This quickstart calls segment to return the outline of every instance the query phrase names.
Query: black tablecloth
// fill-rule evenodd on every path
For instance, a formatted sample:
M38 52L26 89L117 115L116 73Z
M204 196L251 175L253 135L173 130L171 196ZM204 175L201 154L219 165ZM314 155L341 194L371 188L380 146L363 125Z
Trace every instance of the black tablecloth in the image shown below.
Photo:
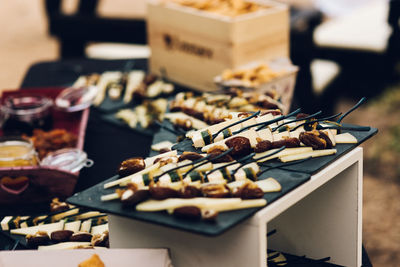
M88 155L96 163L90 168L85 168L81 171L75 191L81 191L114 175L119 163L126 158L134 156L146 156L148 155L152 137L146 136L135 132L127 128L113 125L101 119L101 111L92 108L91 110L86 132L84 149ZM116 70L123 70L129 60L95 60L81 59L77 60L47 62L39 63L32 66L26 74L21 86L23 88L61 86L69 86L81 75L96 72L100 73L105 71ZM135 60L133 68L147 69L147 60Z
M131 156L147 156L149 152L152 137L140 134L127 128L117 126L104 121L99 117L103 114L92 107L88 123L84 149L95 163L93 167L82 170L75 190L77 192L81 191L106 179L114 175L119 162ZM21 85L21 88L65 86L69 86L81 75L96 72L100 72L116 70L124 70L127 62L133 60L106 60L79 59L75 60L43 62L32 65L26 74ZM147 60L134 60L133 68L138 69L147 69ZM363 266L372 266L364 247L363 249ZM33 207L19 207L18 209L22 211L32 211ZM9 242L6 249L12 247L12 242ZM3 244L9 240L0 240Z

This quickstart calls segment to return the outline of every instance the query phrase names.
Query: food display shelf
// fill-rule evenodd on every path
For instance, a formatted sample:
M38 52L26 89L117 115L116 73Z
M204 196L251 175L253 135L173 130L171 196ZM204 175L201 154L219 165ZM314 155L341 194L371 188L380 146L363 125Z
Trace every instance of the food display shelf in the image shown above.
M221 266L221 262L225 266L267 266L266 257L267 248L296 255L305 255L314 259L330 256L330 263L346 266L361 266L362 216L362 192L363 158L362 148L357 147L348 153L317 173L311 176L311 179L264 208L257 212L251 217L222 234L215 237L210 237L145 222L111 214L109 215L110 237L110 244L112 248L153 248L166 247L170 248L173 266ZM277 233L267 239L267 231L276 229Z

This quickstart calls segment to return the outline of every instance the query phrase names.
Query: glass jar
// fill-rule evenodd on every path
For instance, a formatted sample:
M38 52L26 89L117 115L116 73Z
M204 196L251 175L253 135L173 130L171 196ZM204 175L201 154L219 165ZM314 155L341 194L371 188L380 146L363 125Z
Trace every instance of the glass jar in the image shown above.
M2 128L4 135L16 135L23 134L32 135L32 133L35 128L39 128L45 130L50 130L52 127L52 122L51 109L53 105L53 101L49 98L38 95L20 95L16 96L10 96L5 99L3 104L0 109L3 117L4 122Z
M38 165L37 155L32 144L29 142L21 139L17 139L13 140L12 139L0 142L0 168L9 167L32 166Z
M57 150L48 154L41 162L41 166L55 167L62 170L72 172L72 173L77 172L84 167L91 167L94 163L92 160L87 158L87 154L83 151L79 149L75 148L65 148L63 149Z

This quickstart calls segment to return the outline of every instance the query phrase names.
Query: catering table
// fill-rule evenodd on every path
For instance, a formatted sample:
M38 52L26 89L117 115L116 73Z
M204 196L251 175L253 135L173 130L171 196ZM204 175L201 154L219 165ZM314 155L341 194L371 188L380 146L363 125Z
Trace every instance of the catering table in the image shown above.
M213 237L212 242L204 242L210 238L178 231L110 215L111 247L172 247L180 248L190 242L192 248L204 248L198 252L189 250L188 254L193 255L208 252L210 248L223 247L226 255L227 249L233 260L253 259L254 266L265 263L265 252L267 248L281 249L297 255L306 255L312 258L331 257L333 263L349 266L360 266L363 259L363 266L371 266L367 254L362 252L361 239L362 212L362 148L356 148L315 175L306 183L260 211L250 219L217 238ZM113 175L119 162L131 156L147 156L152 138L138 133L129 129L109 124L100 118L101 112L92 108L87 129L84 149L95 163L93 167L82 170L75 191L81 191ZM28 71L22 83L21 88L57 86L68 86L81 74L111 70L122 70L128 60L96 60L80 59L75 60L48 62L35 64ZM131 231L130 236L116 228L122 224L128 224L144 231ZM276 228L280 234L269 238L267 246L266 232ZM135 67L146 68L147 60L135 60ZM33 211L44 207L33 207L25 206L18 208L18 211ZM171 237L187 241L167 243L161 237ZM221 255L214 250L212 254L207 254L217 260ZM149 235L155 228L161 235ZM211 243L215 245L206 248L205 245ZM239 247L248 247L243 252ZM226 240L231 240L228 246ZM131 240L136 235L135 241Z

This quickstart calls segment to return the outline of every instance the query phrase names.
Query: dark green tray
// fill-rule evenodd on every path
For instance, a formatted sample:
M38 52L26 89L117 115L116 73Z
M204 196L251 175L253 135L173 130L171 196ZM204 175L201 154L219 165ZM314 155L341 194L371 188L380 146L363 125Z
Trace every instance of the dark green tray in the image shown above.
M209 236L215 236L220 234L250 217L261 208L255 208L224 212L219 215L215 223L200 221L190 221L182 219L177 219L165 212L139 212L132 209L123 208L122 204L117 200L113 201L103 202L100 199L101 195L113 193L116 188L104 189L103 185L108 182L119 178L119 176L115 176L84 191L76 194L66 200L72 204L86 207L108 213L148 222L156 224L163 225L178 229ZM282 192L268 193L263 196L269 204L310 179L310 175L294 172L290 172L277 169L273 169L263 174L260 179L264 179L269 177L273 177L282 185Z

